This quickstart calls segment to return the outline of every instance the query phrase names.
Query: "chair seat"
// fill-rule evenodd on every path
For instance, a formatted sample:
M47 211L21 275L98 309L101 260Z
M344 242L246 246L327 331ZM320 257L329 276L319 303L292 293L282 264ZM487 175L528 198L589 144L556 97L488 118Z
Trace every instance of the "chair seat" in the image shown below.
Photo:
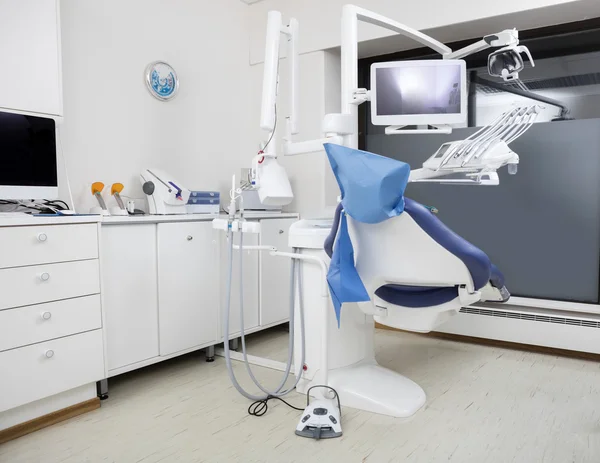
M389 284L381 287L376 290L374 294L388 303L405 307L417 308L437 306L450 301L458 297L458 289L456 286L450 287L438 287L416 286ZM504 288L504 277L500 270L492 263L490 270L491 270L490 283L494 288L500 289Z
M430 307L440 305L450 301L458 297L458 287L422 287L399 285L390 284L382 286L375 291L375 295L388 303L405 307L411 307L415 308Z

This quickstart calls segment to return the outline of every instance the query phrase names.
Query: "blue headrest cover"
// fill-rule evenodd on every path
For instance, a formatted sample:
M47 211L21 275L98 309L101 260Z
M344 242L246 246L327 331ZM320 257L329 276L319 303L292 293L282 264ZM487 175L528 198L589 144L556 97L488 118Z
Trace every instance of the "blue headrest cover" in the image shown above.
M359 222L374 224L398 215L404 210L404 193L410 173L410 166L406 163L367 152L333 144L324 144L328 158L342 194L342 203L346 213Z

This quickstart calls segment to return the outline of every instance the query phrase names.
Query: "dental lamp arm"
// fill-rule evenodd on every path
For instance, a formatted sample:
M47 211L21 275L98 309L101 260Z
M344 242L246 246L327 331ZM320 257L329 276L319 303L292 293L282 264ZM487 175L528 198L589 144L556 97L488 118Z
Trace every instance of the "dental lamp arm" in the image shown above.
M287 26L282 26L282 14L276 10L268 13L262 95L260 126L267 134L266 144L264 148L266 156L276 157L276 143L277 113L276 109L279 80L279 55L281 34L287 41L287 61L289 66L291 86L290 93L290 115L287 119L286 130L287 139L292 135L298 133L297 122L298 94L297 90L298 80L298 50L297 46L298 36L298 21L292 18Z
M375 25L408 37L426 46L443 55L453 52L450 48L437 40L417 30L398 22L392 20L381 15L353 5L346 5L344 8L344 14L348 14L355 15L357 20Z
M484 36L481 40L458 50L447 53L442 53L444 59L460 59L470 55L484 50L491 47L499 48L500 47L515 46L519 44L519 40L518 31L515 29L508 29L501 32Z
M278 92L279 78L278 72L280 41L282 34L287 43L286 61L288 64L290 80L289 91L289 107L290 113L286 120L285 133L283 137L283 155L294 155L322 151L324 142L340 143L340 139L334 137L302 142L293 142L291 137L299 133L298 126L298 88L299 84L298 49L298 36L299 30L298 21L292 18L287 26L283 26L281 12L271 11L268 15L263 83L260 126L267 132L267 143L262 154L267 157L276 157L276 137L277 119L276 105Z

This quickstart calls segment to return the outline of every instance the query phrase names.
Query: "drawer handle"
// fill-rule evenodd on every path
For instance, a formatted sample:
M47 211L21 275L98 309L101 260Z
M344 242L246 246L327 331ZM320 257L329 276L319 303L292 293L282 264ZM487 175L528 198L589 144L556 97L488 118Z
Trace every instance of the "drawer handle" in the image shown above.
M187 237L188 242L189 241L193 240L193 236L189 235Z
M47 350L44 355L45 355L46 358L52 358L54 355L54 351L52 350Z
M43 312L41 316L42 319L45 320L50 320L52 316L51 312Z
M41 281L47 281L51 278L50 277L49 273L45 272L41 274L39 278L40 278Z
M285 231L280 229L279 232L279 234L283 234L284 232Z
M39 233L37 236L37 238L39 242L43 242L47 241L48 237L45 233Z

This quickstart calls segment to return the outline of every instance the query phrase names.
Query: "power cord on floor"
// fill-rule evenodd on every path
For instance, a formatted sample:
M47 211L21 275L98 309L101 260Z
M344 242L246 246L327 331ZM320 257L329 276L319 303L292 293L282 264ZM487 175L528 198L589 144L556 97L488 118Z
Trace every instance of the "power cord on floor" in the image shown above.
M339 396L336 390L330 386L322 385L316 385L311 387L307 390L306 397L306 407L300 408L292 405L288 402L280 397L272 396L268 396L266 399L254 401L248 408L248 415L255 416L259 417L264 415L268 410L268 401L273 399L277 399L285 404L289 407L296 410L303 411L310 403L310 390L317 388L325 388L334 393L334 398L337 399L338 407L340 411L340 419L341 417L341 406Z
M274 399L278 400L284 403L289 407L296 410L304 411L304 407L300 408L292 405L288 402L280 397L272 396L268 396L267 398L262 400L258 400L252 403L248 408L248 414L250 415L259 417L264 415L268 410L268 401Z

